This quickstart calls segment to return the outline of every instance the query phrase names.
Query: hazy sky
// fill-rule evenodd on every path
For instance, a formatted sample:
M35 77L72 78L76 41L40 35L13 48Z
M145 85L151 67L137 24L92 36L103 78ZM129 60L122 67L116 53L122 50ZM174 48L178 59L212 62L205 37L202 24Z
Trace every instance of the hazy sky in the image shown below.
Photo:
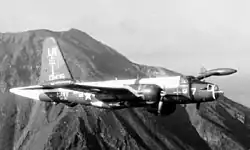
M162 66L185 73L196 73L203 64L206 68L225 67L232 67L238 69L238 74L225 79L234 81L240 85L237 77L246 76L250 75L249 63L250 37L250 0L157 0L72 0L68 1L56 0L8 0L1 3L0 16L1 21L0 28L0 32L13 32L34 29L38 29L45 28L53 30L66 30L72 28L76 28L86 32L95 38L116 49L128 57L136 62ZM229 86L234 86L229 82Z

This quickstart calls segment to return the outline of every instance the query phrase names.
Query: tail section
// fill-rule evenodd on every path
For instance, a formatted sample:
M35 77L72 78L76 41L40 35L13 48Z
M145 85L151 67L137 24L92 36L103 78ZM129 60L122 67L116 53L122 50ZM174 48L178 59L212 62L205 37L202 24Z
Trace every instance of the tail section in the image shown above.
M207 70L203 65L200 69L199 75L200 77L205 75L207 71ZM205 81L205 79L201 79L201 81Z
M55 38L51 37L49 37L44 39L42 53L41 63L41 67L39 83L43 83L49 81L51 81L59 79L73 79L72 76L72 75L66 63L61 50Z
M207 72L207 70L203 65L200 70L200 74L203 74Z

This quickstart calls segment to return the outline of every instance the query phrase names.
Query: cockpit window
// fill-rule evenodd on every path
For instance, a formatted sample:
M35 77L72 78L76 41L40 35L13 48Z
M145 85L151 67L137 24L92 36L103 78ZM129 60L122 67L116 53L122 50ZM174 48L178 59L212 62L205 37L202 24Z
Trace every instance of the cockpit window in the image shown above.
M205 90L209 91L213 90L213 85L209 84L208 83L206 87L201 88L201 90Z

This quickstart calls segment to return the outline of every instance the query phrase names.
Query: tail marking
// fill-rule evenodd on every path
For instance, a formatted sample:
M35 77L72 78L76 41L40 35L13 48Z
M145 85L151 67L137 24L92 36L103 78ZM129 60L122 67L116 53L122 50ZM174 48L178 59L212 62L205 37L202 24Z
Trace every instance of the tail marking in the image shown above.
M38 82L43 83L49 81L60 79L73 79L71 73L65 60L61 49L57 42L55 38L51 37L48 37L47 39L46 37L43 43L43 46L41 62L41 66L40 81Z

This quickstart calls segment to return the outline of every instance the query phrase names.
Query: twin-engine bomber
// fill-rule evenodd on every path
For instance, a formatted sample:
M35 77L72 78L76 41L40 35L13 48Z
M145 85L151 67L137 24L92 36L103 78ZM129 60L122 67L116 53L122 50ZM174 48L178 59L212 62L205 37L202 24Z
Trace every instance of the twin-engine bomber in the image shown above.
M62 103L70 107L74 107L78 104L95 106L95 107L111 109L119 109L133 107L144 107L151 112L158 115L167 115L173 113L176 108L176 104L186 104L195 103L198 110L200 106L200 103L205 102L213 101L217 100L220 95L223 95L223 91L221 91L217 85L204 81L205 78L212 76L218 76L229 75L238 71L230 68L222 68L205 71L196 77L192 76L184 76L184 75L160 77L146 78L141 78L121 80L117 79L113 80L90 82L76 81L72 76L58 43L54 37L46 37L43 43L43 46L41 60L41 69L39 81L39 84L30 86L11 88L10 92L18 95L39 101L56 103L54 104Z

